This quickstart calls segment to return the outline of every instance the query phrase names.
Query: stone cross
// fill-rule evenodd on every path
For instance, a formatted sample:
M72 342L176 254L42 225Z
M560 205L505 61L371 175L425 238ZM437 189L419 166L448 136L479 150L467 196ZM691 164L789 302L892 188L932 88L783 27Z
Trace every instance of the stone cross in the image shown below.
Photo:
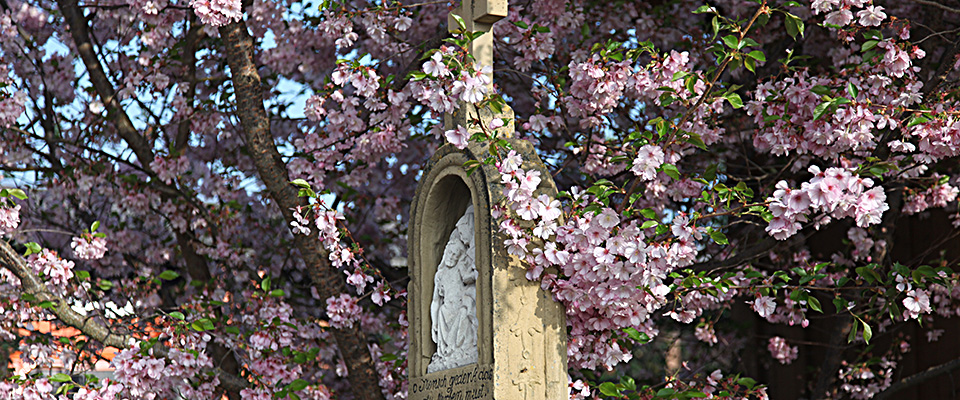
M500 221L491 214L492 207L504 201L501 177L494 164L485 162L491 154L489 144L473 142L462 150L448 144L441 147L425 164L411 208L408 235L408 262L410 278L408 293L409 346L408 351L408 399L413 400L460 399L483 400L550 400L568 398L565 311L538 283L526 280L524 261L506 252L505 237L498 229ZM497 117L506 122L495 133L522 157L522 169L539 171L542 181L534 196L545 194L555 197L557 192L554 182L529 141L513 139L514 113L508 106L496 114L488 107L479 109L473 104L461 103L455 112L444 117L446 130L464 126L472 135ZM468 32L486 32L474 40L469 50L480 68L493 65L493 36L490 30L493 23L507 15L507 0L465 0L451 13L461 17ZM459 29L459 24L452 15L447 19L451 30ZM469 174L464 166L473 160L480 165Z
M507 0L462 0L461 4L448 15L448 30L454 32L460 29L458 24L453 15L459 15L465 23L466 31L471 32L484 32L484 34L476 38L471 44L469 50L477 64L476 69L480 70L483 66L493 66L493 35L490 29L494 23L507 16ZM488 76L492 86L492 73Z

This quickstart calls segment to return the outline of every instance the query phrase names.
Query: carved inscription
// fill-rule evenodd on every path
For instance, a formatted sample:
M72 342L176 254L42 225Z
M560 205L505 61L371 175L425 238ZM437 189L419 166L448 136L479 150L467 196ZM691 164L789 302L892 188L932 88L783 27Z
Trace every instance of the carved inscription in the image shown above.
M422 377L412 379L409 386L409 400L467 400L492 399L493 387L493 365L475 365L445 370Z

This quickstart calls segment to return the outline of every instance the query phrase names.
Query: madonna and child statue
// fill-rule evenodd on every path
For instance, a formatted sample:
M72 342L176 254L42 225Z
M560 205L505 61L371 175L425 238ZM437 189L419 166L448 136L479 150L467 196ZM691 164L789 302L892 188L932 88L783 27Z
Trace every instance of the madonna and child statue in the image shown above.
M446 244L434 278L434 288L430 309L431 323L431 337L436 345L436 349L427 368L428 373L469 365L478 361L477 335L478 323L476 308L476 284L478 272L475 266L475 242L473 205L470 205L457 223Z

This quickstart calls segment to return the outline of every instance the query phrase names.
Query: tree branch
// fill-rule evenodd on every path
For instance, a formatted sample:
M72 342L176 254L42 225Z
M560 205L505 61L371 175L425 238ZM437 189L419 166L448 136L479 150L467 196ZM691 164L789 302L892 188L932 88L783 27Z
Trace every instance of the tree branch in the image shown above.
M298 196L298 191L290 184L287 168L273 140L270 129L270 123L263 101L263 92L260 76L253 60L254 42L247 29L245 22L241 20L219 28L236 95L237 116L240 120L243 138L249 154L257 168L261 180L288 223L294 221L293 210L298 206L306 205L306 201ZM353 327L333 330L333 335L348 370L348 379L356 398L374 400L384 398L380 389L378 377L373 360L357 323ZM329 264L321 243L317 238L294 234L294 242L321 297L328 298L347 292L346 285L338 271Z
M76 48L88 72L89 77L102 101L107 108L109 117L117 127L118 133L131 148L143 167L149 170L149 165L154 160L150 145L134 126L128 114L122 109L113 86L101 65L92 45L87 21L76 0L57 0L58 6L63 14L70 28L70 32Z
M891 397L895 393L901 390L914 386L941 375L960 369L960 358L935 366L931 367L923 371L900 380L875 396L873 400L883 400Z
M151 186L161 193L161 198L165 201L171 201L175 198L182 198L196 209L205 214L206 209L174 186L168 185L159 180L150 166L154 158L151 141L138 131L116 97L116 92L100 63L92 44L87 20L78 4L78 0L58 0L58 6L69 24L71 36L84 64L97 93L108 110L109 119L114 123L120 136L133 151L143 170L152 176ZM174 230L178 245L186 262L188 275L195 280L207 282L212 278L205 259L197 253L196 246L197 242L185 233ZM233 352L219 343L213 342L207 347L213 359L222 360L221 367L235 378L239 376L240 366ZM196 51L192 44L198 40L198 29L192 28L187 34L187 52ZM239 390L224 387L230 400L240 399ZM195 63L195 55L189 54L186 61L191 64ZM191 84L191 94L196 84ZM181 152L184 148L177 147Z
M950 7L940 3L936 1L922 0L914 0L916 3L924 5L931 6L953 13L960 14L960 9Z
M127 348L140 340L130 335L118 334L94 318L85 316L74 311L70 306L67 301L51 292L46 285L32 270L21 256L5 241L0 241L0 266L9 270L20 279L20 283L23 293L28 293L32 295L39 301L51 301L55 306L49 309L61 322L77 329L90 338L106 345L121 349ZM225 372L218 367L211 370L219 376L222 387L229 392L238 392L247 386L247 382L243 380L234 374ZM169 348L158 344L154 348L155 354L161 357L168 357Z

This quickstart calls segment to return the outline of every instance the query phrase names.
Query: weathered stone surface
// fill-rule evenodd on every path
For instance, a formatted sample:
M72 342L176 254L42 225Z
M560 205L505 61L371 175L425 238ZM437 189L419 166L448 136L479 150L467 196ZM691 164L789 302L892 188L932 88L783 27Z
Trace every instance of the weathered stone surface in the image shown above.
M490 207L503 199L499 173L493 165L482 164L490 154L488 145L473 143L465 149L459 150L450 145L443 146L427 163L411 209L409 237L409 262L411 279L408 290L408 314L411 341L408 354L408 367L411 383L428 381L472 366L428 374L427 368L436 349L431 333L430 303L434 287L434 278L446 244L460 217L471 204L474 209L475 257L477 270L476 295L478 365L492 368L493 389L488 392L471 392L483 399L513 400L558 399L567 397L566 344L564 310L538 284L525 279L525 269L518 258L508 254L503 243L505 237L498 232L498 222L491 217ZM556 196L556 190L549 173L537 156L530 141L506 139L524 160L523 168L539 170L543 179L537 192ZM510 109L498 116L486 109L478 113L470 106L449 118L466 122L474 118L485 121L495 117L513 117ZM410 400L436 399L436 393L425 390L414 391L411 387ZM480 161L481 166L468 175L463 165L470 160ZM497 133L499 137L509 137L514 128L511 122Z

